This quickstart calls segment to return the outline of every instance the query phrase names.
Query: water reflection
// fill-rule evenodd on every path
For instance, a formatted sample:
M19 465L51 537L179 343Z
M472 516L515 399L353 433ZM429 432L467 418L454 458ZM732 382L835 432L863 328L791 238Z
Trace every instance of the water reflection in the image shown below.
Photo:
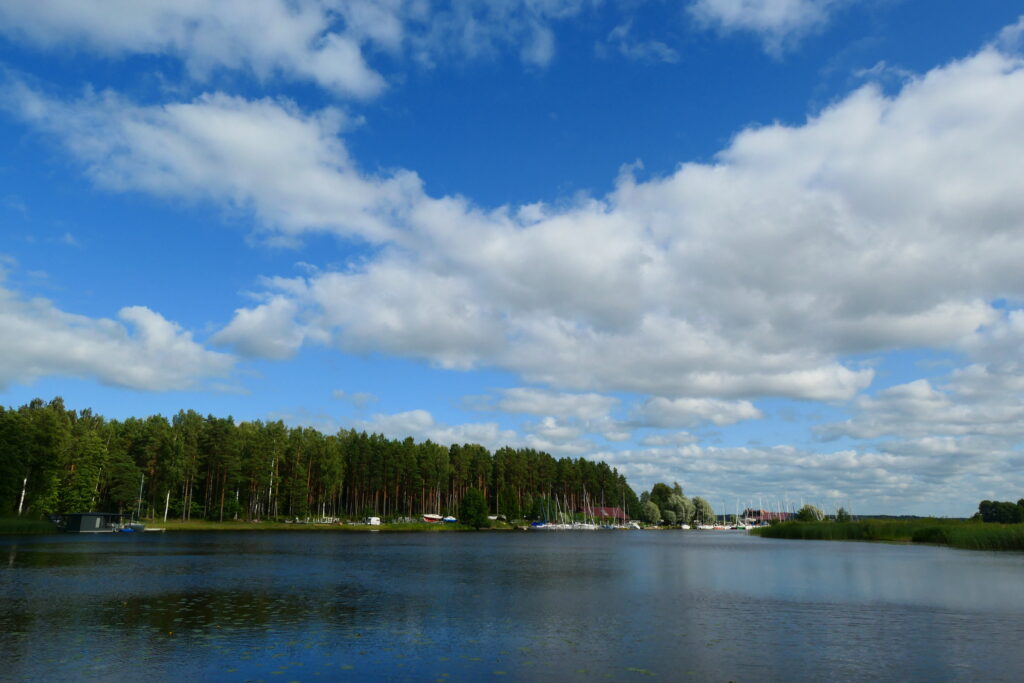
M1016 679L1024 664L1015 641L1024 628L1024 593L1017 590L1024 556L887 545L774 541L716 533L336 534L285 533L144 535L133 539L60 537L0 541L7 567L0 572L0 647L12 679L100 678L301 680L319 676L360 679L601 678L645 680L650 676L709 679Z

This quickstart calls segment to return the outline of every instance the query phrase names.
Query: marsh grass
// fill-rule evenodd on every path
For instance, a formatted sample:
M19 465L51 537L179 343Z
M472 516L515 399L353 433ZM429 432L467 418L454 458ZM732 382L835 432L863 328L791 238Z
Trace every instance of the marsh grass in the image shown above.
M928 518L909 520L884 520L874 519L846 522L789 522L752 530L753 534L768 538L799 539L929 543L974 550L1024 550L1024 524L1008 525Z
M926 527L917 531L912 539L914 542L937 543L965 549L999 551L1024 551L1024 524L965 523L955 525Z

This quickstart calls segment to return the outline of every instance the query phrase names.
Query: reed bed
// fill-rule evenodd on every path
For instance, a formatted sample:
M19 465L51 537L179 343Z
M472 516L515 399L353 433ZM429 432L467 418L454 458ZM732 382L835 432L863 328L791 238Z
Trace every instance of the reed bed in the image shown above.
M949 525L941 527L928 527L920 529L912 538L913 542L936 543L964 549L998 551L1024 551L1024 524L965 523L958 525Z
M833 540L928 543L973 550L997 550L1024 551L1024 524L1008 525L932 518L908 520L884 520L874 519L846 522L787 522L753 530L751 533L767 538L799 539L804 540Z

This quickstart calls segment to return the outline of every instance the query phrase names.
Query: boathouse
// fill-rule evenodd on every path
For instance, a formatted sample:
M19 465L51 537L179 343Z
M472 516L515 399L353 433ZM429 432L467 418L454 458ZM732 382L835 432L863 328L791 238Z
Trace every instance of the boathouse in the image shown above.
M106 533L111 532L120 524L122 515L115 513L88 512L90 513L73 513L64 516L65 521L64 530L68 532L85 533Z
M751 509L749 508L744 510L742 519L758 523L765 523L773 521L788 521L794 517L793 513L786 512L770 511L759 509Z

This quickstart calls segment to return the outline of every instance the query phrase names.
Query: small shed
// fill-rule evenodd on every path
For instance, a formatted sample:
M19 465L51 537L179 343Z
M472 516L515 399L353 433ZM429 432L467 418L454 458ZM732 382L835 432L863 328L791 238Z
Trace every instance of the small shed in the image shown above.
M113 532L121 523L122 514L112 513L90 512L86 513L74 513L65 515L65 522L64 531L78 533L106 533Z

